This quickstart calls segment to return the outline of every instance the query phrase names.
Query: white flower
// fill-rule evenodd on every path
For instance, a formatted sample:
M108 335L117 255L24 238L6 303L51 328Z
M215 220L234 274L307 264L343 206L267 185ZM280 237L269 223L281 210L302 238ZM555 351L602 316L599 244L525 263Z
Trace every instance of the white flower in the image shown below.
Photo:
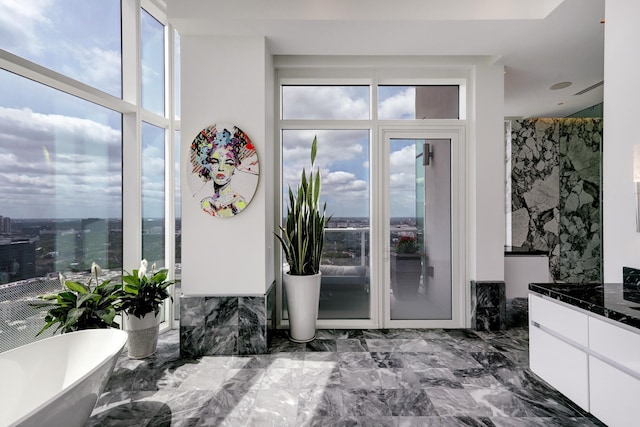
M66 287L65 286L65 282L66 282L65 276L61 273L59 273L59 280L62 288Z
M98 277L102 272L102 270L98 264L94 261L91 266L91 272L96 278L96 282Z
M140 267L138 273L138 278L141 279L146 275L147 267L148 263L146 259L143 259L141 262Z
M153 272L155 272L156 268L156 263L153 263L151 267L151 271L153 275Z

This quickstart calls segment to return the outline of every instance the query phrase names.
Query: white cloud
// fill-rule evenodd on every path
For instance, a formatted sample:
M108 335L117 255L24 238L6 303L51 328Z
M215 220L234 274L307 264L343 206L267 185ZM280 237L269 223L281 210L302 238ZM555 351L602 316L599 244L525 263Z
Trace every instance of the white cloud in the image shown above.
M35 113L29 109L16 109L0 107L0 184L3 199L8 194L14 194L10 204L3 206L0 215L19 217L77 217L106 216L119 217L121 204L121 178L120 131L91 120L52 114Z
M369 119L369 100L361 97L347 87L329 86L295 86L283 88L283 117L289 119Z
M401 149L390 154L390 194L392 210L391 216L403 216L415 210L415 184L416 180L415 169L415 148L412 146L406 146Z
M405 90L389 97L380 102L378 114L380 119L390 119L415 118L415 87L410 87Z
M46 17L46 13L52 4L52 0L33 0L29 1L19 0L3 0L0 4L0 40L3 40L3 48L17 54L26 53L36 56L41 55L45 50L45 45L38 36L40 27L47 27L51 26L51 21Z

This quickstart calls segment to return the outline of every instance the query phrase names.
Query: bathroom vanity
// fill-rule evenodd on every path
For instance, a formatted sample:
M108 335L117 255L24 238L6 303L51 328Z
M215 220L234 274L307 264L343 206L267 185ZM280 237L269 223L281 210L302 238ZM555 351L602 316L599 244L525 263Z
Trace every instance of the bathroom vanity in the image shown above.
M529 346L531 370L582 408L592 414L611 427L633 425L637 416L637 404L640 393L640 288L636 285L627 285L610 283L582 284L565 284L531 283L529 287Z

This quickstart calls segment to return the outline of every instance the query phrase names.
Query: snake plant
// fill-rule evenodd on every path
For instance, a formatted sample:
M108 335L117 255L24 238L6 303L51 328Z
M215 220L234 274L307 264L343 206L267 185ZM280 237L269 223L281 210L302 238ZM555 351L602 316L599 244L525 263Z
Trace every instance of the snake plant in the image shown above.
M326 216L326 203L320 206L321 177L319 169L314 172L314 167L317 150L317 135L313 141L311 151L311 169L307 177L305 169L303 169L300 183L294 191L289 185L288 196L288 203L286 219L284 226L279 226L281 233L276 235L280 242L289 268L289 275L313 275L319 272L324 243L325 224L331 219Z

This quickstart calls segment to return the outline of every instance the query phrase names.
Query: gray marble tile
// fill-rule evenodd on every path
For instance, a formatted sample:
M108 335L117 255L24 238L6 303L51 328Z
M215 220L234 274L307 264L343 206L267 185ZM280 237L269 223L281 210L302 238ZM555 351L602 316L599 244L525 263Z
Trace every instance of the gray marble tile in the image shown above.
M220 418L234 418L246 420L250 415L255 405L257 393L257 390L245 390L223 389L209 395L208 405L202 413L200 417L203 421Z
M221 327L235 327L239 326L239 318L238 309L239 311L238 297L205 297L204 305L205 325L210 329Z
M320 352L333 352L337 351L336 339L328 339L316 338L316 339L306 344L306 351L309 352L313 351Z
M266 326L266 312L265 297L238 297L239 322L240 326L250 326L259 325Z
M265 374L265 369L230 369L226 371L225 379L221 387L226 390L238 390L259 389Z
M424 370L419 370L403 369L401 377L399 381L399 387L404 388L418 388L439 387L463 389L462 385L449 369L443 368L431 368Z
M297 420L301 423L306 423L318 417L340 417L344 415L344 409L342 396L342 392L339 388L335 388L304 390L299 394Z
M339 368L335 367L336 368L303 368L303 375L300 384L300 389L307 389L326 388L339 387L341 384L341 374Z
M369 351L365 340L355 339L354 337L349 339L337 339L336 342L338 352L365 352Z
M266 354L185 357L179 350L179 332L174 330L162 335L156 355L145 360L129 360L124 353L117 362L112 376L87 425L94 426L146 425L199 426L290 426L311 425L352 426L356 425L389 426L574 426L603 427L601 423L535 376L520 359L528 346L528 330L520 329L491 332L476 332L468 330L387 330L327 331L323 340L337 340L330 351L315 351L307 346L271 345L273 352ZM395 349L391 351L372 351L361 344L372 339L378 349ZM414 349L417 342L421 351L395 351L399 349Z
M383 352L371 352L371 356L377 368L400 368L404 367L404 364L401 353Z
M298 403L298 390L272 389L259 389L256 394L254 406L249 417L249 425L260 425L265 422L272 422L274 426L289 426L294 427L297 419Z
M428 416L437 415L436 409L429 398L426 390L420 389L392 389L384 391L386 401L393 416Z
M180 322L181 326L204 326L205 318L204 307L205 297L194 297L180 296Z
M391 339L368 339L366 340L369 351L374 352L429 352L429 345L422 339L401 339L393 338Z
M303 368L271 368L266 369L259 386L260 389L275 389L296 390L300 389L303 375Z
M434 387L427 390L428 396L436 410L438 415L443 416L491 416L492 412L490 408L479 404L472 396L469 392L461 388L459 389L444 387Z
M391 411L386 401L385 391L378 389L366 389L348 390L342 389L343 404L346 416L367 417L392 416Z
M370 353L354 352L346 352L342 353L338 353L338 363L340 368L372 368L376 367L376 364L372 357Z
M377 369L369 368L340 368L340 385L342 389L364 389L381 388L381 380Z

